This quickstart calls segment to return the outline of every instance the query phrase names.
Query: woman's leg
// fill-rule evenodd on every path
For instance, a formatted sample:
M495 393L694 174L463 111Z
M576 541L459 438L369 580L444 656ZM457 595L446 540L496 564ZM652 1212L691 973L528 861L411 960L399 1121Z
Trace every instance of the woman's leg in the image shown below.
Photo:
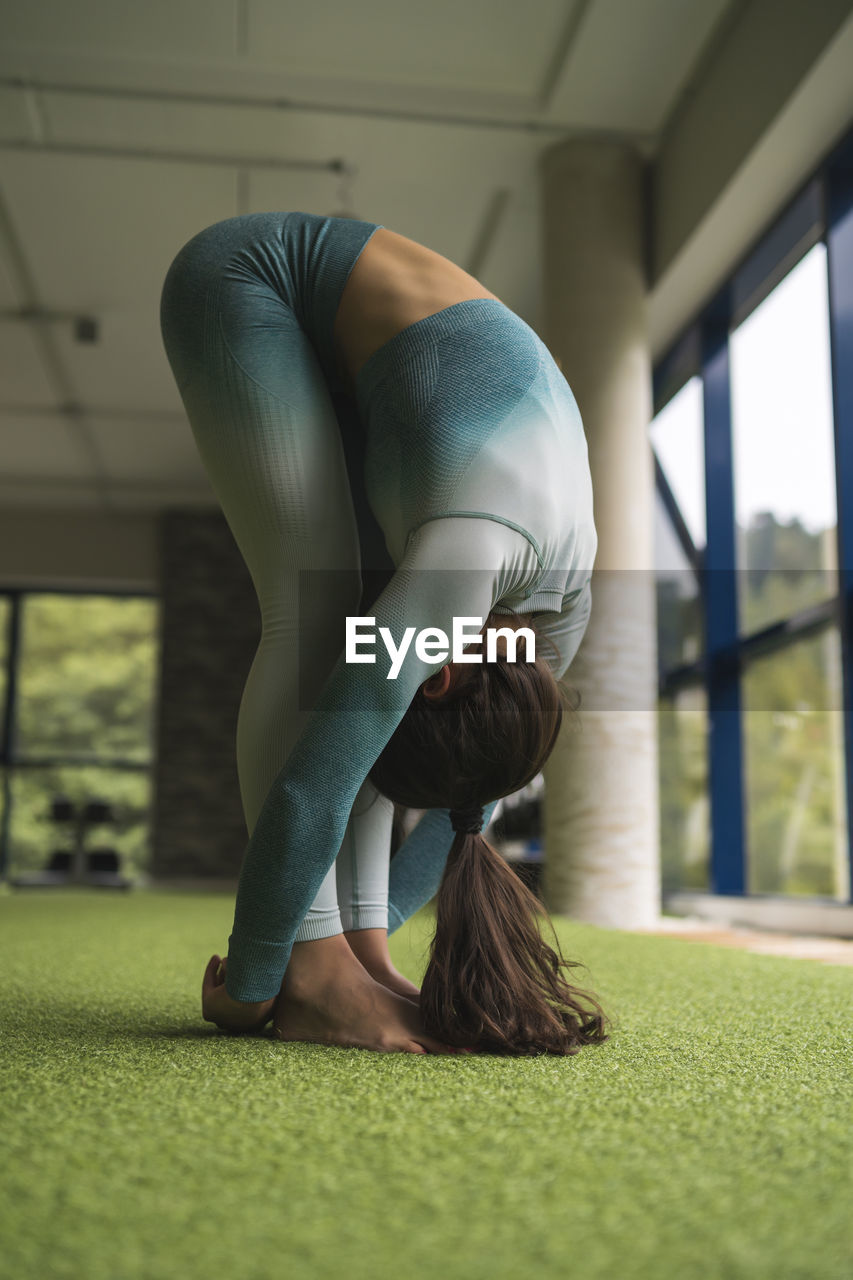
M345 931L388 928L388 888L393 810L392 802L378 793L368 778L359 792L351 814L345 838L336 860L336 883L342 924Z
M219 242L202 234L178 257L164 286L163 313L164 338L204 467L253 580L261 610L262 636L246 682L237 722L237 764L242 803L250 836L270 786L282 768L343 645L345 616L357 610L361 590L358 537L338 424L314 350L290 307L270 286L236 263L210 261L210 246ZM295 938L300 942L342 932L333 864Z
M361 591L358 539L338 426L314 351L283 299L237 258L221 251L229 229L219 226L195 239L177 258L165 281L161 310L163 337L203 463L258 593L263 632L245 689L238 719L238 773L247 826L252 832L270 786L282 768L344 643L344 618L358 609ZM424 1032L414 1004L376 982L362 966L344 939L336 899L336 872L334 863L296 937L275 1012L276 1033L284 1040L310 1040L390 1051L441 1052L446 1048Z
M178 255L164 286L162 311L164 339L204 466L258 592L263 634L246 682L237 722L237 768L247 830L251 835L269 788L286 760L343 645L345 616L367 609L394 569L381 532L369 509L363 479L364 432L353 403L344 397L331 398L313 349L287 302L243 264L226 222L201 233ZM393 807L367 780L357 799L341 849L294 938L300 943L346 931L387 929L388 878Z
M418 1000L420 990L393 967L388 947L388 901L390 854L394 809L392 802L379 793L368 777L356 797L344 839L336 860L337 890L341 919L347 942L364 967L381 984L406 998ZM341 433L359 536L363 590L358 615L370 615L372 604L393 576L394 568L381 529L371 511L364 484L365 434L353 402L347 397L332 398Z
M343 843L336 859L337 891L342 924L348 944L363 966L377 982L404 997L417 1000L420 990L396 970L391 960L388 945L388 902L390 849L394 808L392 802L378 792L368 778L356 797Z

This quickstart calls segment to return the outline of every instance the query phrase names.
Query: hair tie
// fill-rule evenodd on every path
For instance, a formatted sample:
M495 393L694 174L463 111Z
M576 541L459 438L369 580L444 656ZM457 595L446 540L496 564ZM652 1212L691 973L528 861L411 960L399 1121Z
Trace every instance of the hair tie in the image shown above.
M464 834L481 832L484 813L483 807L473 805L466 808L451 809L449 813L451 825L454 832Z

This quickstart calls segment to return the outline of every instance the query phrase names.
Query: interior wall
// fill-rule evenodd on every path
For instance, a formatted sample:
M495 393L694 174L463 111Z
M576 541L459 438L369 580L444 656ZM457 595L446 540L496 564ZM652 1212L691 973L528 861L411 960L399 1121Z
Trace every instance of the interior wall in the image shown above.
M157 549L158 512L125 512L105 513L90 510L35 507L0 510L0 587L68 587L152 592L159 590L159 573Z
M670 119L653 166L651 187L653 208L652 279L653 283L665 272L818 59L853 12L850 0L749 0L736 13Z

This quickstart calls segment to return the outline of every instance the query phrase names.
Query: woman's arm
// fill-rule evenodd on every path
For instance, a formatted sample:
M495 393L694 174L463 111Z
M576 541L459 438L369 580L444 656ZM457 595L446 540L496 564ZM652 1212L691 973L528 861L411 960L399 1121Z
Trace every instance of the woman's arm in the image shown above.
M413 633L437 627L452 637L453 618L472 617L483 621L499 596L517 588L527 542L521 534L488 520L455 517L428 522L414 533L394 577L372 608L377 638L374 663L347 663L343 652L322 689L305 729L268 793L245 853L239 882L233 929L229 941L226 990L236 1001L257 1002L273 998L279 990L296 931L341 845L352 807L362 783L401 720L420 685L449 659L418 657ZM409 644L395 678L389 678L393 660L379 634L382 626L396 649L408 638ZM514 570L508 574L504 568L509 547ZM523 571L529 575L529 557Z
M426 811L391 861L389 879L388 932L392 933L436 895L454 836L447 809ZM495 799L484 807L483 831L487 825L499 800Z

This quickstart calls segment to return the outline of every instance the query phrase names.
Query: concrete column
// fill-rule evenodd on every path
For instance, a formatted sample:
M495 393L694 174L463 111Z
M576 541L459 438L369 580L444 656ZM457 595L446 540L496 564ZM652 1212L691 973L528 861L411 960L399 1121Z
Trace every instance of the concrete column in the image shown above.
M654 483L648 427L651 416L651 361L647 335L642 162L634 148L619 141L582 139L563 141L545 152L540 161L544 283L543 339L558 361L578 401L588 439L599 544L593 583L593 609L587 635L564 681L581 692L581 711L565 727L544 772L545 902L551 911L609 927L644 927L658 918L660 905L656 703L656 629L652 542Z

